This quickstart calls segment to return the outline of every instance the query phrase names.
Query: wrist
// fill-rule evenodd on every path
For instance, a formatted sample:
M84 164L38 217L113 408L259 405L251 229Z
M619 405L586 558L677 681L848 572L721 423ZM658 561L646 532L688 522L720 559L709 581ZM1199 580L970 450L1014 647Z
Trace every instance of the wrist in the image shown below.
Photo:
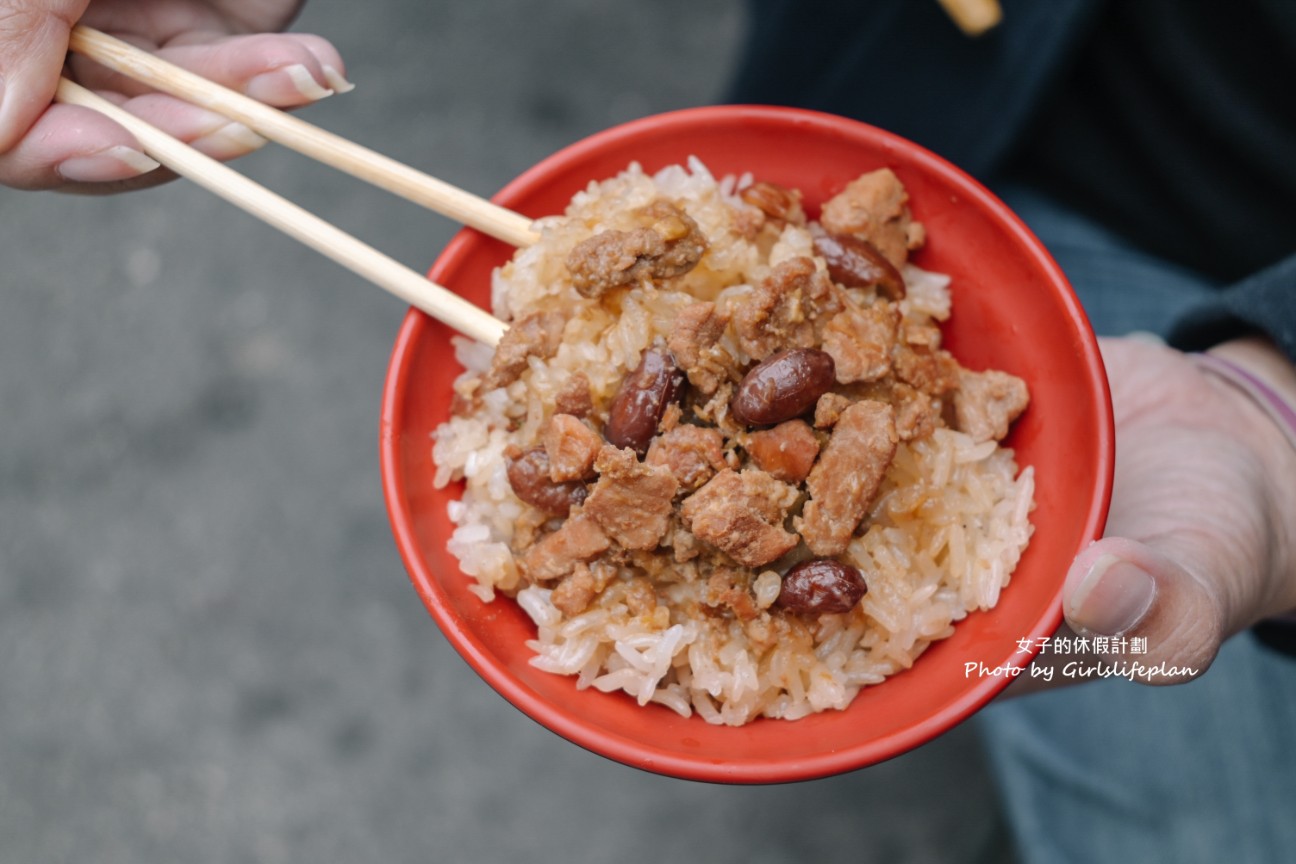
M1197 364L1231 392L1240 412L1239 434L1248 437L1266 469L1270 530L1272 534L1271 569L1273 591L1266 613L1296 621L1296 367L1267 340L1257 337L1246 337L1217 345L1204 354L1192 355Z

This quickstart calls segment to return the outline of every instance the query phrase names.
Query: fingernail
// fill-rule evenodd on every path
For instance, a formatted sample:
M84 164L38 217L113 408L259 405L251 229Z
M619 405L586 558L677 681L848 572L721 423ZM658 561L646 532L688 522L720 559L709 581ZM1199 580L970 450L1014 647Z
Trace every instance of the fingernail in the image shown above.
M285 100L285 86L300 97L312 102L317 101L333 94L334 91L321 86L303 64L292 64L270 72L262 73L249 80L244 91L246 95L263 102L279 102Z
M57 166L58 173L67 180L78 182L103 182L127 179L147 173L159 167L159 163L139 151L124 145L115 145L92 155L73 157L65 160Z
M1156 589L1154 578L1142 569L1114 555L1105 555L1098 558L1083 577L1071 596L1069 617L1073 625L1094 633L1108 635L1119 635L1129 630L1140 622L1152 604Z
M267 143L266 139L241 123L229 122L208 133L201 136L192 142L192 146L204 153L215 158L236 156L257 150Z
M6 92L4 75L0 73L0 152L6 151L15 144L18 138L24 130L14 128L10 116L16 109L15 104L17 98L6 101L5 96Z
M344 77L337 69L327 64L323 64L322 69L325 79L331 89L337 93L346 93L355 89L355 85Z

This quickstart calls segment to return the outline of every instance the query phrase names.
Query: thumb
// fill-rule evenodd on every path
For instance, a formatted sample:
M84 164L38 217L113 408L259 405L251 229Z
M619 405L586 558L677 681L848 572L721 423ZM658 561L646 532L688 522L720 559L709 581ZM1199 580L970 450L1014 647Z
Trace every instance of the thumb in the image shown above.
M18 143L52 101L66 56L70 29L86 10L89 0L0 0L0 153L6 153Z
M1070 568L1063 588L1063 611L1068 623L1079 635L1093 638L1096 646L1110 636L1111 651L1127 662L1132 677L1148 684L1175 684L1197 677L1210 666L1227 633L1225 600L1179 563L1151 546L1124 538L1110 536L1095 543L1078 555Z

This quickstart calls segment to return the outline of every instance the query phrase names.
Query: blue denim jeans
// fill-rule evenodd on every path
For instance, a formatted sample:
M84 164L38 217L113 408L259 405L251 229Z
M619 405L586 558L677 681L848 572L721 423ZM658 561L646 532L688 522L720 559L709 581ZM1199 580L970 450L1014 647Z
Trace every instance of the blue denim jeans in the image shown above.
M1296 860L1296 660L1262 647L1249 633L1232 638L1210 670L1198 680L1183 686L1152 688L1116 679L995 703L977 716L1021 864L1069 862L1274 862ZM1162 333L1176 312L1208 286L1197 277L1134 250L1113 235L1027 190L1006 186L996 190L1049 247L1073 283L1099 334L1114 335L1135 331Z

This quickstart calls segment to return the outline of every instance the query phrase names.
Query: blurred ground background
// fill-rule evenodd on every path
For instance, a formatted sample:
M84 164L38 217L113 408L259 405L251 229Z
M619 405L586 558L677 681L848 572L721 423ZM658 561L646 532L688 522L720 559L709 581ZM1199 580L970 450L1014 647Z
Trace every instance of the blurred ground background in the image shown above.
M829 780L786 787L730 788L668 780L605 761L554 736L508 706L446 645L409 585L390 536L380 494L376 448L379 399L389 348L404 310L397 302L193 186L183 183L110 200L0 191L0 820L0 862L317 862L964 861L997 860L1000 847L993 793L972 732L966 727L890 763ZM614 5L591 0L351 3L313 0L296 28L327 34L341 49L358 90L307 110L305 118L484 195L553 150L620 120L720 99L743 24L737 0L676 0ZM434 258L456 226L272 146L239 164L244 171L420 270Z

